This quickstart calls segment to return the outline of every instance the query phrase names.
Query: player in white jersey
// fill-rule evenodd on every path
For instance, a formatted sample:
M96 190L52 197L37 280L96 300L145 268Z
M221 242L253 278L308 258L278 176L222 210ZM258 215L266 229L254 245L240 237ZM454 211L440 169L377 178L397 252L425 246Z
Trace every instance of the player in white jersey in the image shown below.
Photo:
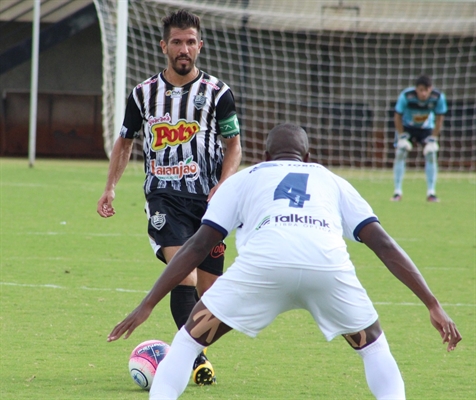
M397 278L412 290L428 308L431 322L440 334L449 351L454 350L461 336L453 321L444 311L410 258L383 229L369 205L350 184L318 164L308 163L308 138L303 128L285 123L271 130L267 142L267 161L239 172L226 181L211 200L200 229L180 250L139 306L109 334L108 341L116 340L124 334L126 339L149 316L155 306L188 271L205 257L209 249L235 229L238 255L235 261L198 302L185 326L176 335L168 354L158 367L150 393L150 400L177 399L186 388L189 376L188 369L197 354L232 329L254 336L273 321L277 315L288 310L302 308L310 312L328 341L341 334L362 358L368 385L375 398L382 400L405 399L404 382L379 323L377 312L355 274L343 237L365 243Z
M143 132L143 145L145 178L144 189L146 200L145 212L148 218L148 234L154 254L163 262L168 263L180 247L198 230L209 200L220 185L238 169L241 159L240 131L233 94L227 84L198 69L195 63L202 47L199 17L183 9L166 16L163 20L163 38L161 45L163 53L167 56L168 64L165 70L141 83L132 90L128 100L122 129L112 151L106 188L97 205L97 212L104 218L113 216L115 211L112 205L115 195L114 190L129 160L134 140ZM173 288L170 298L171 313L179 330L186 321L196 302L196 288L199 296L206 291L223 271L225 244L220 242L210 252L208 257L193 271ZM194 381L198 384L211 384L215 382L215 372L204 354L200 354L194 366Z

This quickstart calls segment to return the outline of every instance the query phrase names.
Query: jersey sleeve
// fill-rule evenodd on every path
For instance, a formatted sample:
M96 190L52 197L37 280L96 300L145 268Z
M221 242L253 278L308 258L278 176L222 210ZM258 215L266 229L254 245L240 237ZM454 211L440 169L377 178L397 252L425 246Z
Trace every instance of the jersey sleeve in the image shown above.
M441 93L434 111L436 115L441 115L446 114L447 110L447 105L446 98L444 94L445 93Z
M124 138L131 139L139 137L139 133L142 128L143 118L140 110L136 103L132 92L128 99L122 128L120 134Z
M202 224L207 225L217 230L222 233L224 237L241 224L239 208L240 201L241 173L237 173L227 179L217 190L210 201L207 209L202 219Z
M395 112L397 112L399 114L403 114L407 106L407 100L405 94L405 92L401 92L397 100L397 102L395 108Z
M342 179L340 182L340 206L343 222L343 232L345 237L354 241L361 242L359 235L362 228L368 224L374 222L380 222L371 207L351 184Z

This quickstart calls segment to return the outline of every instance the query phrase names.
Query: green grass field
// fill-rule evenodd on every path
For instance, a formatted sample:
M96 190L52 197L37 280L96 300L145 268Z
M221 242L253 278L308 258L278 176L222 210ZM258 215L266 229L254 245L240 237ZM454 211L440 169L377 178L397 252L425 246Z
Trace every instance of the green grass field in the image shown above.
M105 221L96 214L96 204L105 185L107 162L38 160L32 169L24 159L0 159L0 322L0 399L147 399L148 395L133 383L127 368L129 354L138 343L153 338L171 342L175 329L166 300L157 307L150 319L127 340L107 343L106 338L111 329L140 302L164 266L155 260L148 242L142 190L143 171L141 162L130 164L116 191L116 216ZM390 171L361 171L335 170L338 174L348 179L372 205L383 226L414 259L432 289L459 327L464 339L454 353L447 353L436 331L430 324L427 311L410 291L395 279L363 244L349 243L349 250L361 280L375 304L392 350L405 379L408 399L472 399L476 397L476 291L475 278L476 256L476 174L440 173L438 193L443 202L436 204L426 203L423 171L408 172L404 185L405 195L401 203L391 203L392 180ZM217 372L218 386L197 388L191 382L182 399L373 399L366 385L361 359L340 337L327 344L309 316L301 310L283 314L254 340L233 331L208 350ZM236 255L232 237L228 241L227 266Z

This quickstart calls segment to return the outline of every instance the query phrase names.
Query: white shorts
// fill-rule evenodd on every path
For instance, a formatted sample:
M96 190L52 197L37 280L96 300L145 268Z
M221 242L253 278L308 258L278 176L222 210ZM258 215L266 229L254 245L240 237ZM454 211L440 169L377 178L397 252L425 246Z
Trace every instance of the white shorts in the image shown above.
M221 276L203 296L202 300L206 307L220 320L234 329L253 337L266 327L281 313L294 309L305 309L309 311L327 340L331 340L338 335L357 332L369 326L378 319L378 315L372 303L353 270L325 271L305 269L293 267L267 267L245 266L235 263Z

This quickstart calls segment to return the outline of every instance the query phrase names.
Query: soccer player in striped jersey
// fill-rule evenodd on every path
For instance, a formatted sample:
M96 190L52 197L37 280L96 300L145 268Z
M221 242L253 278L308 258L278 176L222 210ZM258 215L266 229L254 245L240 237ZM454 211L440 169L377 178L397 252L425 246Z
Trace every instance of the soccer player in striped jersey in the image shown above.
M371 207L349 183L317 163L309 163L309 142L305 131L297 125L283 124L272 129L268 136L266 150L266 162L241 170L226 181L211 200L199 230L179 251L138 307L113 329L108 338L112 342L125 334L126 339L148 317L156 305L193 266L199 263L219 240L236 230L236 246L238 255L234 262L198 302L185 326L176 334L168 354L159 365L150 392L150 400L176 400L186 388L190 375L187 368L203 348L212 344L232 329L254 337L280 314L293 309L304 309L309 312L328 341L341 336L362 359L368 386L377 400L405 400L405 387L398 366L391 352L377 312L356 274L344 238L363 243L374 252L389 270L421 300L428 310L430 322L439 333L449 352L454 350L461 338L458 328L441 306L412 260L385 231ZM301 340L297 327L295 340Z
M434 89L430 78L426 76L420 76L416 81L414 87L407 88L400 93L395 108L394 121L396 130L395 139L396 154L394 164L394 192L391 201L402 201L402 186L408 152L413 148L413 143L420 143L423 147L423 152L425 159L425 170L427 185L427 201L432 202L440 201L436 195L436 186L438 167L437 161L438 139L443 122L444 115L447 111L447 105L444 93Z
M230 176L236 172L241 161L240 131L233 94L227 84L197 67L196 62L202 46L199 17L185 10L179 10L163 19L163 39L160 44L168 61L166 69L136 86L129 95L122 129L112 151L105 190L98 202L97 211L101 216L106 218L116 214L112 205L115 195L114 190L127 165L132 150L133 140L143 133L143 146L145 177L144 187L149 237L155 256L167 264L183 244L198 230L209 201L218 187ZM200 297L223 272L225 244L221 241L211 251L206 259L171 291L170 304L172 315L179 330L183 326L196 303L197 293ZM193 380L198 384L211 384L215 382L215 374L212 366L203 353L195 359Z

